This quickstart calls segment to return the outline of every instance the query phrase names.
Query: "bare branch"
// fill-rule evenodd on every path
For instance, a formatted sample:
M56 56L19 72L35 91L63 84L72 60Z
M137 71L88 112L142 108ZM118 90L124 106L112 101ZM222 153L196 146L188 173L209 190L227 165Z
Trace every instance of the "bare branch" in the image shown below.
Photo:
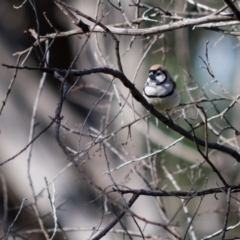
M240 20L240 12L239 11L235 6L232 1L228 0L224 0L224 1L229 7L233 12L238 19Z
M197 144L201 146L205 146L205 141L197 137L193 137L190 132L187 131L178 125L174 124L174 122L167 118L162 114L153 108L136 88L132 82L127 79L125 75L117 70L112 69L107 67L100 68L93 68L80 71L78 70L68 70L70 76L82 76L91 74L96 73L103 73L112 75L114 77L119 79L125 87L129 89L133 97L145 107L153 115L159 120L167 126L173 130L179 133L188 139L192 141L196 141ZM233 149L217 143L208 142L208 147L212 149L218 150L227 154L233 157L236 161L240 162L240 154ZM39 70L43 72L51 73L58 72L61 74L66 74L67 70L51 68L43 68L31 67L23 66L25 67L17 66L13 66L5 64L1 65L10 68L15 68L31 70Z

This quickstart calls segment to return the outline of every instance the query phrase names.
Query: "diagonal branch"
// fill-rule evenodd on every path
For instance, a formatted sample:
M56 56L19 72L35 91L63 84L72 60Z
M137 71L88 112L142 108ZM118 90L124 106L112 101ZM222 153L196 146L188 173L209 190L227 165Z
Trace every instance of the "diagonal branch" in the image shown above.
M240 12L239 11L235 6L231 0L224 0L224 1L229 7L233 12L238 19L240 20Z
M107 226L93 238L92 239L92 240L96 240L100 239L108 233L121 219L125 214L127 212L123 211L121 212L123 213L121 213ZM134 194L131 199L130 199L128 203L128 207L131 207L135 201L136 201L139 196L138 194Z
M93 68L81 70L69 70L69 76L80 76L89 75L95 73L102 73L111 75L114 77L119 79L125 87L129 89L131 93L135 100L141 103L150 113L167 126L171 129L177 132L186 138L199 145L205 147L205 140L195 137L188 131L179 126L152 107L143 96L131 81L126 77L124 73L114 69L106 67L99 67L97 68ZM235 150L226 146L219 144L215 142L208 142L208 148L217 150L221 152L225 153L231 156L238 162L240 162L240 154ZM41 68L35 67L19 66L15 66L4 64L1 65L5 67L16 69L38 70L49 73L54 74L56 71L60 74L65 74L68 70L53 68Z

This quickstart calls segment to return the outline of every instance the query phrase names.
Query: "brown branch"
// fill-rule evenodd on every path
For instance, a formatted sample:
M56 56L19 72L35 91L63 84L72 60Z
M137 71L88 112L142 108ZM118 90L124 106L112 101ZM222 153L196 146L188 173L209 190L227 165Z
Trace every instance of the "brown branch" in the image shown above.
M199 209L202 203L204 196L201 196L200 201L198 205L192 218L191 217L191 222L189 223L185 233L183 239L186 239L187 234L191 227L193 223L193 221L198 212Z
M225 239L225 235L227 230L227 225L229 216L230 208L231 193L231 189L228 189L227 194L227 200L226 209L224 223L223 230L223 234L222 238L223 240Z
M18 71L18 68L16 68L12 79L11 79L7 92L3 101L2 100L2 105L0 111L0 117L1 115L3 110L7 102L8 97L12 89L14 83L16 79ZM17 66L19 66L20 60L21 59L21 55L19 55L17 59Z
M199 152L205 160L210 166L214 172L215 172L226 187L228 186L227 182L226 181L218 170L212 162L210 161L208 153L209 153L208 148L208 121L206 111L205 113L204 108L197 105L196 106L202 113L204 117L205 127L205 153L204 155L202 151L197 144L197 148ZM193 130L194 137L195 135L194 130L192 126L191 127Z
M237 18L238 19L240 20L240 12L239 11L235 6L231 0L224 0L224 1L229 7L233 12Z
M212 188L196 191L171 191L155 190L135 189L125 190L121 190L113 189L113 191L121 191L122 194L136 194L145 196L160 197L173 197L186 198L190 198L208 195L212 194L223 193L227 193L229 188L230 190L231 188L231 192L240 192L240 185L234 185L236 186L220 187Z
M70 19L73 24L82 29L83 33L91 32L89 30L89 25L85 23L80 19L79 19L73 14L64 6L54 1L54 2L65 15Z
M93 238L92 239L92 240L96 240L100 239L108 233L121 219L125 214L127 212L123 211L122 211L120 215L119 215L99 233ZM134 194L131 199L130 199L128 203L128 207L131 207L135 201L136 201L139 196L138 194Z
M204 108L198 105L195 106L202 112L202 113L204 117L205 131L205 155L208 159L208 151L209 153L208 148L208 121L206 111L205 113ZM193 130L194 132L194 129Z
M23 149L13 156L6 160L0 163L0 167L1 166L10 161L14 159L26 150L29 146L33 144L34 141L35 143L35 139L36 140L45 132L51 127L55 120L55 119L51 121L49 125L37 134Z
M229 186L225 179L224 178L215 166L210 160L207 154L206 156L201 150L199 146L195 140L196 140L196 137L194 129L192 125L193 124L190 124L185 118L185 120L189 125L191 128L193 132L194 140L194 142L196 146L198 151L204 159L210 166L212 168L213 172L215 172L224 185L227 187ZM205 141L206 155L208 152L208 145L207 138L205 135ZM205 130L207 133L207 121L205 112L204 111L205 123Z
M69 76L80 76L89 75L95 73L102 73L111 75L114 77L119 79L125 87L129 89L135 99L139 102L153 115L168 127L177 132L189 140L194 141L199 145L205 147L205 141L197 137L192 136L192 134L175 123L153 108L142 95L132 82L121 72L117 70L111 68L105 67L100 67L98 68L93 68L82 70L69 70ZM240 162L240 154L235 150L226 146L213 142L208 142L208 146L210 149L214 149L230 155L237 161ZM66 74L67 70L52 68L42 68L22 66L15 66L4 64L1 65L10 68L14 68L32 70L38 70L49 73L54 74L55 71L61 74Z
M229 16L213 15L209 15L207 16L194 19L185 19L174 22L169 23L164 25L147 28L132 29L128 28L119 28L108 25L104 27L108 28L111 33L119 35L141 36L145 35L150 36L148 35L159 34L164 32L168 32L174 30L192 26L196 26L207 23L222 22L226 22L230 21L237 20L236 17ZM67 32L62 32L58 34L58 37L65 37L80 34L84 34L84 32L80 29L74 29L76 30L65 31ZM107 31L106 30L99 26L95 27L91 25L89 31L94 32L104 33ZM55 37L56 33L51 33L53 34L48 34L44 36L41 36L40 40L44 41L44 39L53 38Z

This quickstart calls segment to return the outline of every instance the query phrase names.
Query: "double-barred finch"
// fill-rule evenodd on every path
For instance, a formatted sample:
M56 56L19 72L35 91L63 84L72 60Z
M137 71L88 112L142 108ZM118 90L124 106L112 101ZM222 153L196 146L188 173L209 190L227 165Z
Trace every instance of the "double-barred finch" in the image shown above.
M143 94L147 101L151 104L159 111L164 111L169 110L179 104L179 95L176 88L176 83L172 79L169 73L166 68L161 65L157 64L156 64L152 66L151 66L148 77L147 81L143 89Z

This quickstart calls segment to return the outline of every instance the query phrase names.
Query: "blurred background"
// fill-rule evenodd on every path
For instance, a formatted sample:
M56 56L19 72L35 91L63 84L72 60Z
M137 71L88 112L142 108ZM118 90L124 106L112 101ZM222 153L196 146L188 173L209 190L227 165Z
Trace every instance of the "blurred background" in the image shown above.
M51 236L54 225L45 179L49 182L53 181L55 190L50 185L50 193L55 196L58 224L65 230L58 232L54 239L89 239L95 234L94 229L106 227L120 210L108 203L85 181L75 166L71 164L56 142L54 125L34 142L30 161L28 150L23 152L0 168L0 236L3 237L19 210L22 200L26 198L23 209L11 230L10 239L45 239L40 230L32 203L36 201L45 226ZM160 34L153 43L154 36L117 36L120 42L120 52L124 73L141 92L148 75L148 70L151 65L157 63L165 65L177 83L177 87L181 95L181 104L202 98L202 89L209 99L224 95L222 89L216 84L208 73L201 58L205 59L207 41L209 60L216 79L229 93L224 96L237 96L239 92L239 37L228 35L202 28L189 27ZM93 74L80 78L64 103L62 114L63 118L62 123L69 128L85 134L81 138L65 129L61 129L61 138L65 145L77 152L87 148L92 140L90 134L95 135L101 132L106 135L146 114L147 110L129 96L129 92L117 79L97 105L93 107L106 90L111 82L111 77L101 74ZM206 164L199 166L202 159L194 145L187 140L183 140L166 151L143 162L135 163L112 173L115 183L133 189L148 188L147 180L153 189L176 190L167 177L166 169L174 175L181 190L192 190L213 187L220 183L216 176ZM16 0L0 1L0 64L16 65L17 59L14 53L23 51L33 45L34 39L27 33L29 29L38 29L41 36L54 32L44 16L44 12L51 23L60 32L77 29L52 1L47 0L35 1L36 13L29 1L19 7L24 2ZM19 70L0 118L0 162L7 160L19 152L28 144L32 112L42 73L38 71ZM131 131L126 127L105 143L110 168L116 167L125 161L135 159L169 145L181 136L149 117L131 126ZM80 49L83 49L74 66L78 70L106 65L117 70L114 42L111 37L100 33L91 35L89 41L85 44L87 38L85 34L68 37L56 38L50 49L49 66L67 69ZM188 225L186 214L182 211L174 216L183 203L177 198L164 198L160 200L149 197L140 197L130 209L147 220L159 222L167 221L159 212L160 201L164 206L169 220L173 218L173 224L182 237ZM226 195L204 197L193 225L198 240L222 228L226 203ZM35 136L46 127L54 116L60 96L61 83L51 75L47 74L37 111L35 122ZM100 20L103 24L110 25L127 22L117 8L119 1L73 0L66 2L95 19ZM113 183L108 174L102 175L108 168L101 146L97 145L89 151L88 158L81 159L85 173L103 189L111 190ZM167 1L161 0L138 1L145 6L159 7L183 17L195 18L212 13L183 0ZM210 157L230 184L239 184L239 166L228 156L212 152ZM231 139L228 143L210 133L209 140L223 143L235 148L239 144L236 136L232 142L233 129L240 129L239 114L239 107L237 103L225 116L228 122L234 127L223 133L222 138ZM4 99L15 70L1 66L0 75L0 98ZM122 7L127 19L132 20L137 16L141 17L146 8L139 8L138 14L132 0L123 0ZM167 239L167 233L160 227L138 221L145 235L150 234ZM229 105L229 101L218 101L214 107L208 103L203 105L209 116L214 116L217 110L222 111ZM190 129L182 116L183 107L179 106L172 114L173 120L186 129ZM239 203L232 201L229 223L236 224L239 220ZM156 17L160 22L144 21L137 27L146 28L168 23L173 20L163 17ZM39 66L39 49L35 48L24 65L29 66ZM219 9L224 5L224 1L215 0L209 1L197 2L214 9ZM200 122L196 109L186 108L186 114L193 124ZM128 230L139 232L133 220L129 216L123 219L123 223ZM110 232L103 239L130 239L125 234ZM191 216L195 212L200 200L197 198L190 201L188 206ZM214 127L221 129L227 125L223 118L213 123ZM188 94L191 87L196 88L192 100ZM236 236L239 227L229 233L229 238ZM69 87L75 83L76 78L68 77ZM197 131L198 136L204 139L203 128ZM116 201L122 202L122 196L114 194ZM120 113L119 101L125 106ZM119 223L115 229L125 229ZM98 47L101 49L104 59L98 51ZM92 25L88 20L82 19L86 23ZM127 201L131 196L126 196Z

